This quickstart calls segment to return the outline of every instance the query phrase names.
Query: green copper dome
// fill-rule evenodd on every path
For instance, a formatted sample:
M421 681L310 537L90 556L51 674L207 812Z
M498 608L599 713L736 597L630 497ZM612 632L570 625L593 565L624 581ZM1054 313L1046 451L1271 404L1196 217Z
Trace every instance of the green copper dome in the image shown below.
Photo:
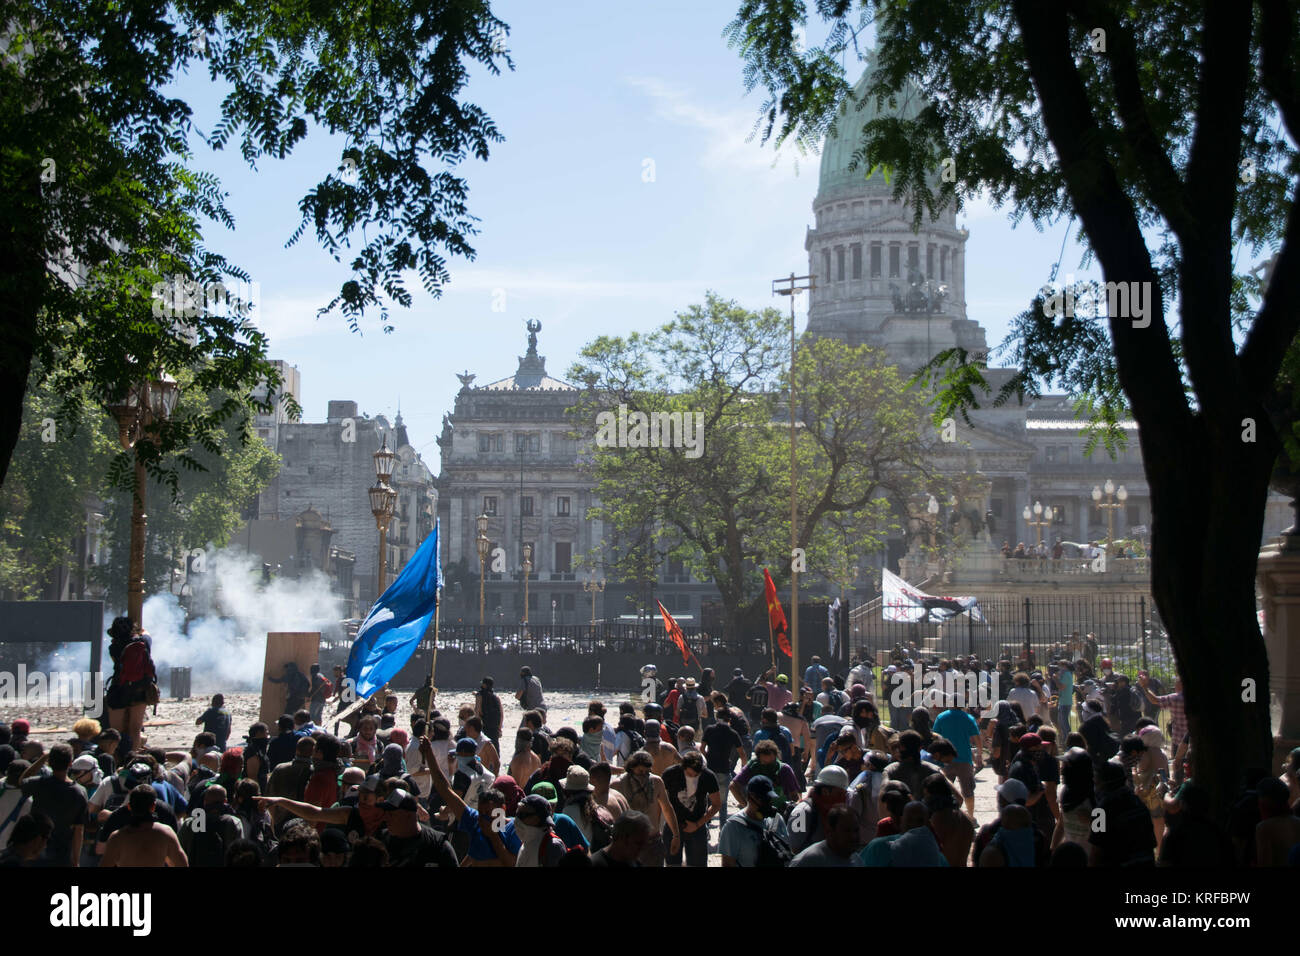
M909 86L897 98L893 107L886 101L878 107L876 98L867 93L876 60L874 49L868 56L867 64L862 76L841 108L836 120L834 133L829 134L822 148L819 179L818 199L827 198L832 194L847 193L887 196L892 195L893 179L887 182L885 169L872 170L869 164L860 161L855 169L850 169L854 153L862 145L864 125L881 116L895 115L908 120L918 115L924 104L920 95Z

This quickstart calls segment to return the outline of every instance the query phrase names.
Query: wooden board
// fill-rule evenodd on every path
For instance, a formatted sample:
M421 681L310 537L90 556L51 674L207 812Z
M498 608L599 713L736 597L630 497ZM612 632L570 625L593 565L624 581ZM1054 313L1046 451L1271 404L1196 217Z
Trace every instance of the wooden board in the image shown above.
M285 662L294 661L304 676L310 676L310 667L319 661L320 632L270 632L267 637L259 719L270 727L274 737L276 722L285 711L286 697L286 684L271 683L269 677L283 678Z

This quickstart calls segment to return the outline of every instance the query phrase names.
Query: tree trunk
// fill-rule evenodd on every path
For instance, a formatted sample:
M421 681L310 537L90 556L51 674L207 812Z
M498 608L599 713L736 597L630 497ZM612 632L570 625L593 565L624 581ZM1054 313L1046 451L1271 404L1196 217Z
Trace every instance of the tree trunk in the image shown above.
M29 203L40 203L39 183L33 175L27 193L27 204L18 196L8 197L16 202L6 203L6 228L0 240L0 393L0 484L3 484L21 430L25 395L36 345L37 317L44 301L45 263L38 251L43 247L41 229L43 224L40 216L23 207Z
M1188 442L1182 458L1144 457L1152 504L1152 593L1170 635L1184 687L1184 700L1192 740L1194 780L1209 789L1216 817L1224 820L1249 770L1269 768L1272 748L1268 695L1268 659L1256 618L1255 572L1272 456L1264 449L1245 451L1238 434L1213 438L1199 421L1202 441Z

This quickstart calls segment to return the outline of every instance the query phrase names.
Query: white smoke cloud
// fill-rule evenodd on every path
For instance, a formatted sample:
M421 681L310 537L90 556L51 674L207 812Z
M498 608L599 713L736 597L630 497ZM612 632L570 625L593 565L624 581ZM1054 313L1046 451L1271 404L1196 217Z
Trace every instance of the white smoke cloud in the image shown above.
M166 591L146 598L143 610L145 628L152 638L152 654L161 682L165 683L170 667L191 667L191 685L194 695L260 690L265 658L266 633L278 631L307 631L336 632L340 618L339 598L331 592L329 578L318 570L310 569L297 579L278 577L263 585L260 560L241 550L224 549L207 553L205 572L191 574L190 622L185 628L185 613L176 596ZM105 630L109 625L118 612L105 614ZM104 668L111 672L105 639Z

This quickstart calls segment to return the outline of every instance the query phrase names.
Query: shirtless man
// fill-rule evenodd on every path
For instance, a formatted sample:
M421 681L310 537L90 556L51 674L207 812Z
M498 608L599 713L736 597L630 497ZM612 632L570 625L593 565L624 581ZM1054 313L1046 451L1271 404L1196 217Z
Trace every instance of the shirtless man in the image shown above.
M149 784L140 784L128 794L127 801L132 821L110 836L100 865L104 867L159 867L163 866L188 867L188 859L172 829L154 819L155 792Z
M529 779L541 766L541 760L532 748L533 734L527 727L521 727L516 733L515 752L509 764L509 775L515 780L521 784Z
M610 791L620 793L626 800L630 808L645 814L652 824L652 836L639 857L641 866L660 867L665 865L666 856L678 852L680 847L680 827L661 777L652 773L653 758L647 751L642 750L630 755L625 765L626 772L620 779L610 784ZM664 847L663 832L666 823L671 832L671 844Z
M645 749L650 755L653 761L652 772L656 777L662 776L664 771L680 762L680 757L676 749L669 744L664 744L660 735L660 723L656 720L646 720L645 725Z

